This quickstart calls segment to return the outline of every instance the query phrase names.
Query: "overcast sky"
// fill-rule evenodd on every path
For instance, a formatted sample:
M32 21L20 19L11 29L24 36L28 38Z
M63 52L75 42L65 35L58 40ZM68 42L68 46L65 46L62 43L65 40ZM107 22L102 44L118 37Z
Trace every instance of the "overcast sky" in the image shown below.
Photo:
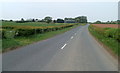
M49 16L53 17L53 19L69 17L86 16L88 17L88 21L92 21L101 20L101 21L116 20L118 19L118 3L116 2L5 2L3 3L2 4L2 11L1 9L2 13L0 19L16 19L14 20L18 19L25 18L23 19L36 18L41 19L45 17L45 16Z

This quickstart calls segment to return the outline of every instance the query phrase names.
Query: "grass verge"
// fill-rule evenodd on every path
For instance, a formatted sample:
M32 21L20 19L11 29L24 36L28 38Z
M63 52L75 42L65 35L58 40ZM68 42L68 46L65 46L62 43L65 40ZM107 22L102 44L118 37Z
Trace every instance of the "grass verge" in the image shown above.
M120 56L119 50L120 48L119 46L120 44L118 41L113 38L109 37L105 37L105 35L101 34L101 33L105 32L104 31L100 31L98 32L98 30L95 30L95 26L94 28L91 24L88 28L91 34L101 43L108 48L110 49L108 50L111 50L116 56ZM99 30L101 30L103 28L99 28ZM100 32L102 32L100 33L99 32Z

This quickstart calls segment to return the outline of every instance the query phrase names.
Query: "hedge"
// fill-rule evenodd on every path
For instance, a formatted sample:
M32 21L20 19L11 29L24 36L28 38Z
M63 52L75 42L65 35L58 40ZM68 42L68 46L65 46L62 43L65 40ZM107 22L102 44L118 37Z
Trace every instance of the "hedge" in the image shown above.
M119 39L120 35L120 29L109 28L111 29L107 29L105 32L105 36L108 37L113 38L119 41L120 43L120 37Z
M35 34L39 34L52 31L62 30L62 29L74 26L74 24L67 24L67 25L53 26L40 27L26 26L4 26L1 28L5 30L2 32L2 36L4 36L1 38L12 38L20 36L25 36L25 37Z
M114 28L101 28L91 25L90 29L91 27L92 29L93 30L102 35L106 37L106 38L109 37L107 38L112 38L120 42L120 37L119 39L120 35L120 29Z
M94 36L100 41L111 49L116 55L120 56L120 46L119 48L120 41L120 37L119 39L120 35L120 29L110 28L102 28L91 25L90 24L89 29L90 33Z

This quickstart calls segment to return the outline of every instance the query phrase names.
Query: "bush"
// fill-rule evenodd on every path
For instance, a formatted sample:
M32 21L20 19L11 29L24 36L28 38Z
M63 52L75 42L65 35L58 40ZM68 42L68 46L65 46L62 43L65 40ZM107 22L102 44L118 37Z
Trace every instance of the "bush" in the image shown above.
M112 28L101 28L91 25L89 26L90 30L94 31L100 34L101 35L102 35L107 38L111 38L117 40L119 43L120 41L120 37L119 39L120 35L120 29Z
M4 52L8 50L12 49L20 45L19 42L18 42L13 39L3 39L2 42L2 52ZM11 49L8 49L9 48Z
M35 30L33 29L17 29L18 35L16 36L27 36L35 34Z
M42 29L36 29L36 33L43 33L44 30Z
M2 37L2 30L0 30L0 40Z
M53 26L39 27L27 26L23 27L25 26L10 26L2 27L2 28L7 30L5 31L3 31L2 35L6 38L11 38L19 36L25 36L26 37L34 34L38 34L47 32L60 30L66 28L71 27L75 24L65 24L67 25ZM14 31L13 32L13 30L14 30Z
M3 31L3 37L8 38L6 39L14 38L15 34L15 30L7 30Z
M120 35L120 32L119 34L120 30L120 29L110 28L105 31L105 36L108 37L112 38L116 40L120 41L120 37L119 39Z
M120 35L120 31L119 33L120 29L110 28L102 28L96 27L92 25L90 25L89 28L90 33L93 35L100 41L111 49L112 49L113 52L119 56L120 56L120 50L119 52L120 48L120 47L118 47L120 43L120 37L119 39Z

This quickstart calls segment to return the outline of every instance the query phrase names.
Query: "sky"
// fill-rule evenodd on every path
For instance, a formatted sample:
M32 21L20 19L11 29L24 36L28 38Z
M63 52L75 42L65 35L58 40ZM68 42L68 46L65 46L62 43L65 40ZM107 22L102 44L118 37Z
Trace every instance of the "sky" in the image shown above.
M82 2L82 1L77 2L77 1L72 2L72 1L67 2L69 1L63 2L66 0L64 0L60 2L51 1L51 2L44 0L44 2L40 1L36 1L32 2L33 0L28 2L26 1L27 2L22 1L18 2L20 1L14 1L8 2L4 0L4 1L0 3L2 3L0 7L1 7L0 13L1 15L0 14L0 19L4 19L11 20L9 19L16 20L20 20L21 18L28 19L33 18L42 19L46 16L50 16L54 18L53 19L69 17L71 18L72 16L73 18L79 16L87 16L89 22L93 22L98 20L103 21L114 21L118 19L118 2L116 1L112 1L112 0L107 2L106 0L106 2L102 1L104 2L99 2L99 0L98 1L98 2L93 1L89 2L89 1Z

